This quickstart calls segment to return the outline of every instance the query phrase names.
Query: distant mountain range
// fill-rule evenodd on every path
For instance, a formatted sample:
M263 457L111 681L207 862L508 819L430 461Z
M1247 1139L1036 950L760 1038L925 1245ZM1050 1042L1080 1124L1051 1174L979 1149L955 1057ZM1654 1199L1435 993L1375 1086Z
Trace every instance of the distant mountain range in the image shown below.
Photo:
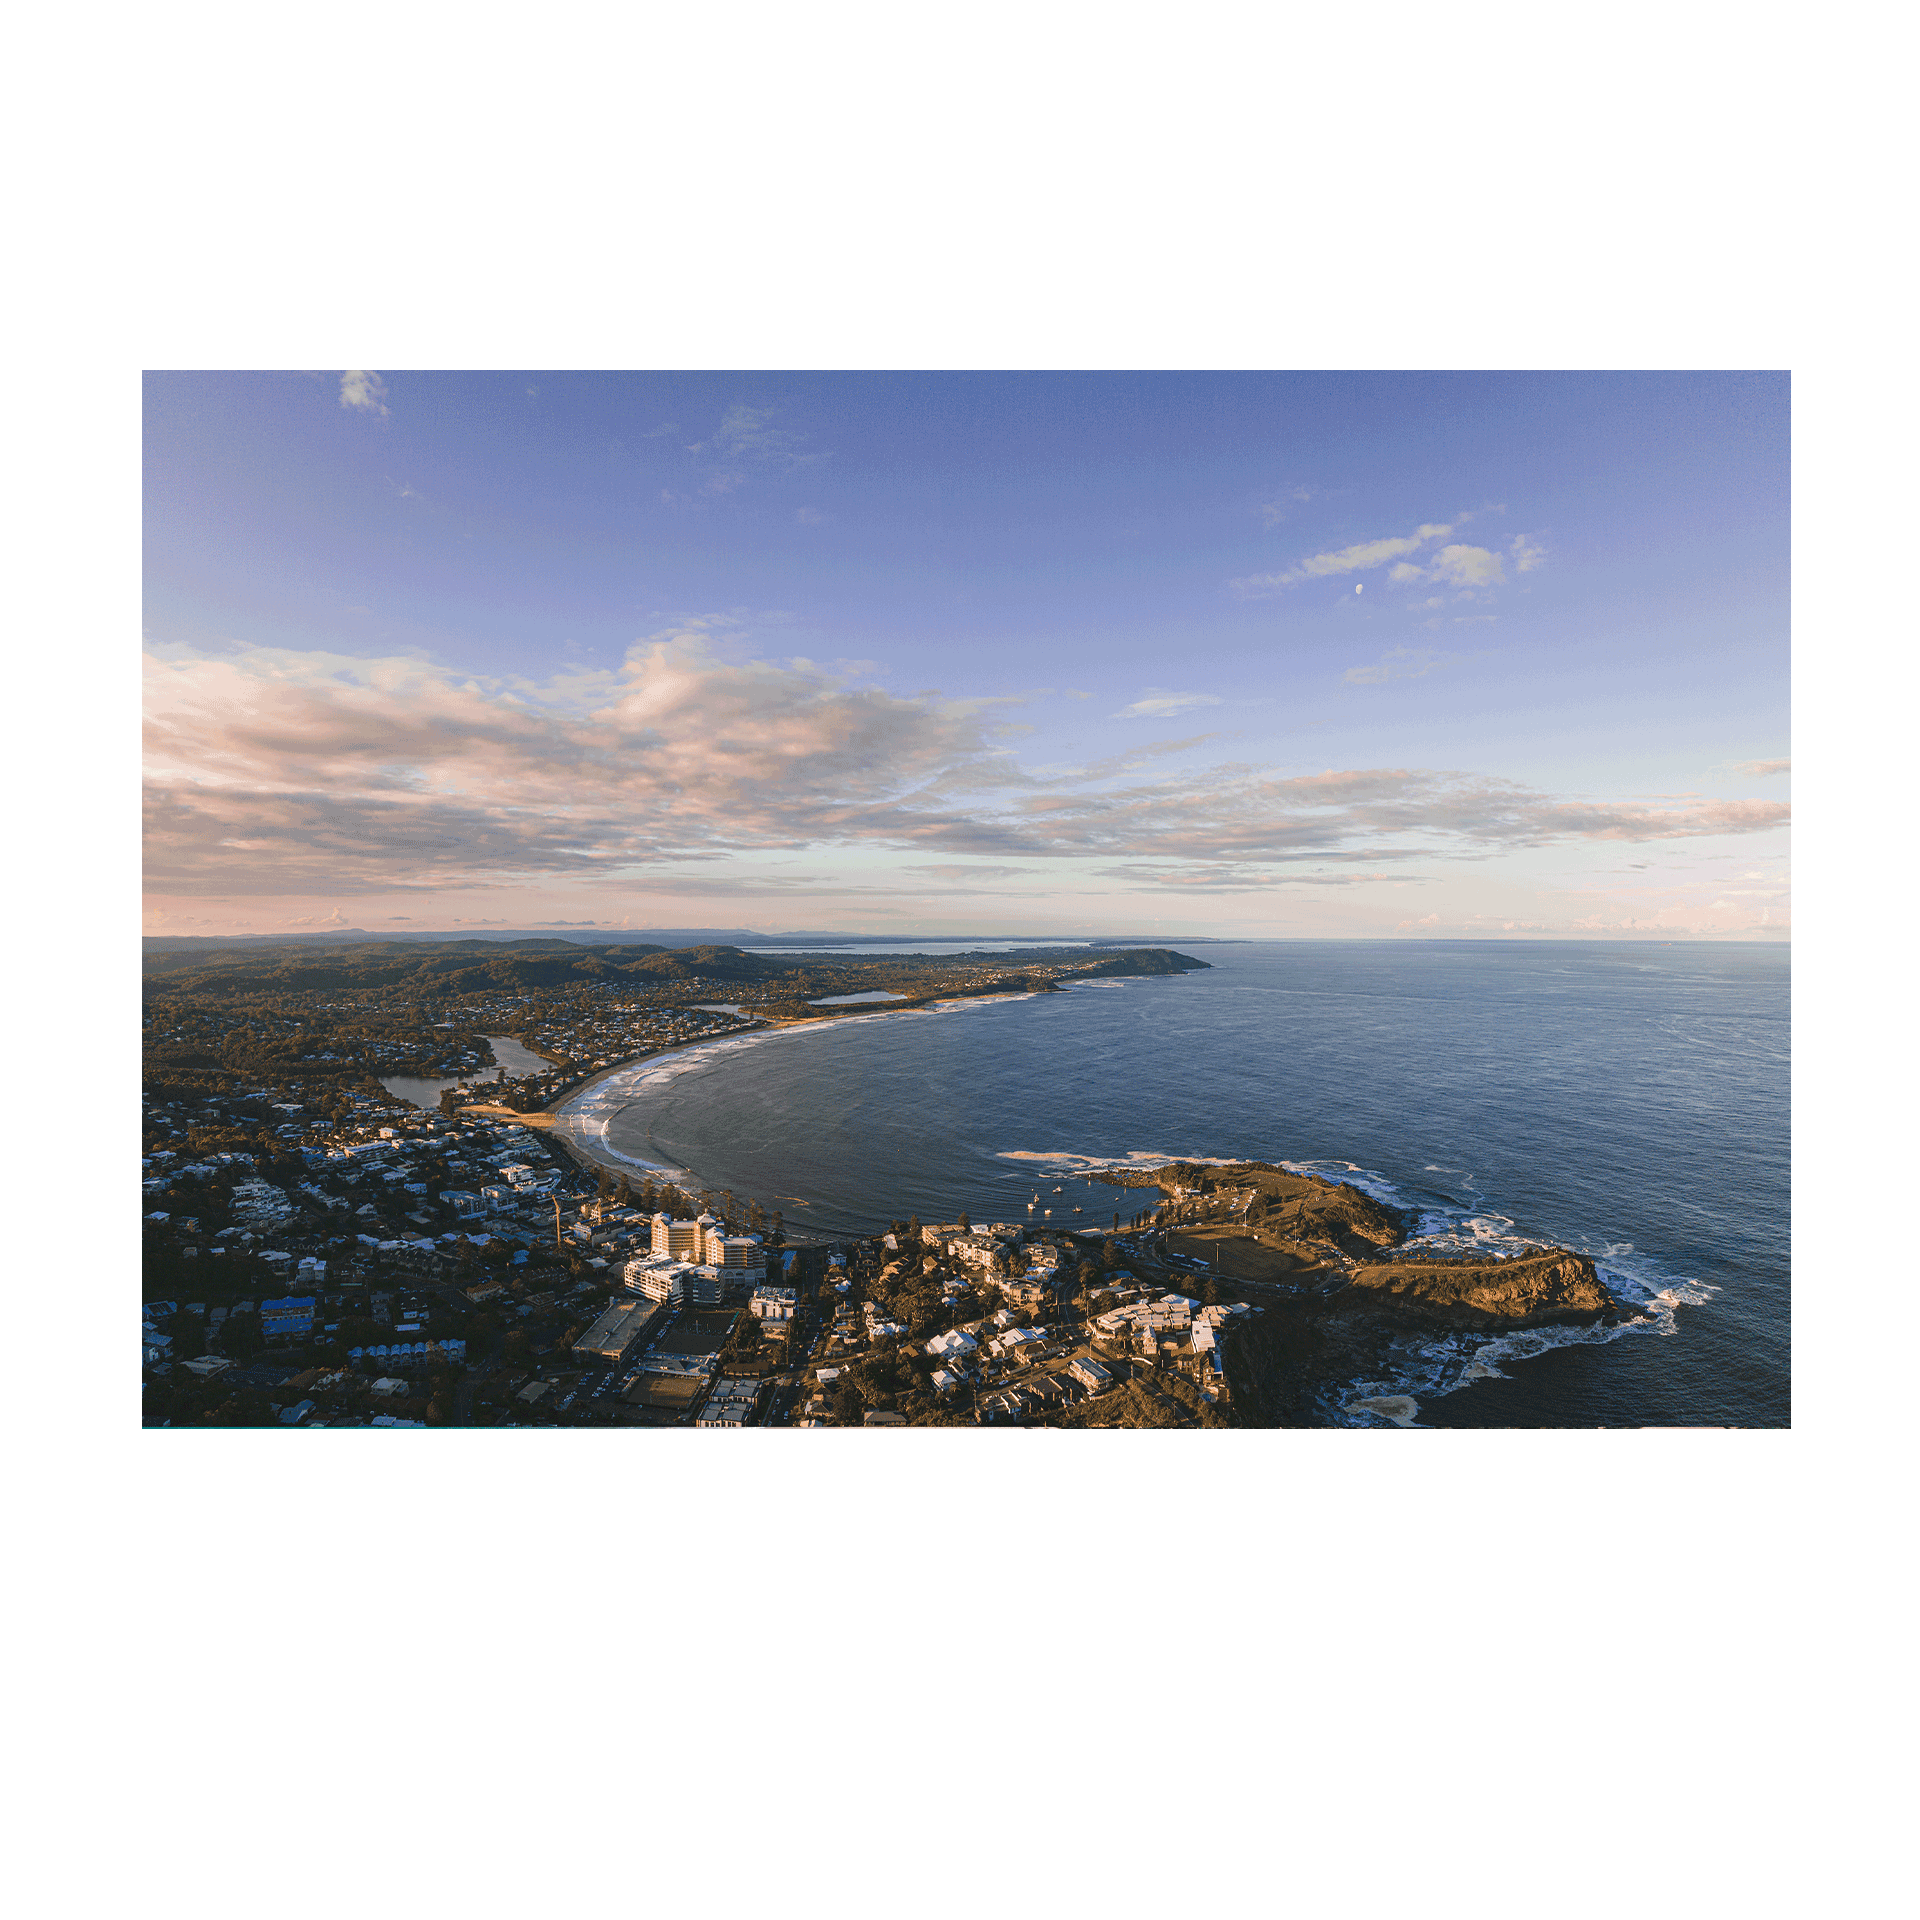
M263 947L319 947L366 941L394 944L416 941L555 942L571 945L639 944L668 947L725 945L745 949L795 945L892 946L918 942L930 945L996 945L1009 939L1036 945L1088 945L1094 947L1141 947L1166 939L1163 934L1120 937L1079 935L1039 936L995 934L861 934L813 930L765 933L742 929L577 929L564 933L551 928L429 931L423 930L372 931L343 927L310 933L248 936L143 936L144 951ZM1213 943L1182 936L1181 945Z

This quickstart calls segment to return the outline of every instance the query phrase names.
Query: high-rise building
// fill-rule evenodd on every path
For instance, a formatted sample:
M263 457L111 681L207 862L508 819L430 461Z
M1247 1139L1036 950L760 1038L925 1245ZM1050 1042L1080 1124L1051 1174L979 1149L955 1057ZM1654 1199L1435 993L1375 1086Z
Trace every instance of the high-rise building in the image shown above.
M704 1255L705 1228L700 1221L679 1221L662 1212L654 1215L651 1222L651 1248L655 1254L668 1254L677 1259L699 1261Z

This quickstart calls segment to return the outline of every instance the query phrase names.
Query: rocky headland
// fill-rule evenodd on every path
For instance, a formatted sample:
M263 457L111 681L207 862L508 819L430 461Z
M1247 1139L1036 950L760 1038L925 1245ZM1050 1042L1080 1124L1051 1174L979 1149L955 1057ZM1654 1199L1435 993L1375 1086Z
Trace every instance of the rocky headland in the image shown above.
M1445 1258L1409 1242L1416 1216L1383 1204L1354 1185L1265 1163L1182 1161L1147 1169L1114 1169L1096 1176L1113 1185L1154 1191L1156 1202L1139 1221L1137 1245L1202 1270L1202 1290L1217 1287L1265 1309L1237 1331L1226 1357L1236 1425L1311 1425L1329 1387L1384 1367L1394 1344L1409 1335L1463 1334L1490 1337L1526 1329L1601 1324L1623 1312L1587 1256L1562 1247L1538 1247L1514 1256Z

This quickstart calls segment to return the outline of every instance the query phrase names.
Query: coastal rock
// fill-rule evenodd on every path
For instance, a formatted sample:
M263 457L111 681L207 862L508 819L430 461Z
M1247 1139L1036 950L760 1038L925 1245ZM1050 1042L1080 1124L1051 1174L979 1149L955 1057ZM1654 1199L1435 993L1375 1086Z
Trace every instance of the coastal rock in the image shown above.
M1374 1262L1353 1268L1348 1284L1330 1297L1326 1305L1335 1312L1385 1312L1400 1324L1473 1331L1505 1331L1549 1325L1584 1324L1613 1313L1617 1307L1588 1257L1557 1247L1506 1261L1458 1262Z

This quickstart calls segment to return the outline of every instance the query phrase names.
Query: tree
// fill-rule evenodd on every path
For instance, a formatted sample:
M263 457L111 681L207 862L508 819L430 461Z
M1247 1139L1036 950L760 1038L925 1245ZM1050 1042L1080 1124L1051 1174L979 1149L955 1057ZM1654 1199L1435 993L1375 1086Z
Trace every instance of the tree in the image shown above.
M263 1343L261 1323L257 1313L235 1313L228 1316L221 1329L221 1343L224 1354L245 1361L259 1352Z
M965 1234L971 1232L971 1226L970 1217L967 1211L963 1210L960 1214L958 1220L958 1226L961 1233Z

